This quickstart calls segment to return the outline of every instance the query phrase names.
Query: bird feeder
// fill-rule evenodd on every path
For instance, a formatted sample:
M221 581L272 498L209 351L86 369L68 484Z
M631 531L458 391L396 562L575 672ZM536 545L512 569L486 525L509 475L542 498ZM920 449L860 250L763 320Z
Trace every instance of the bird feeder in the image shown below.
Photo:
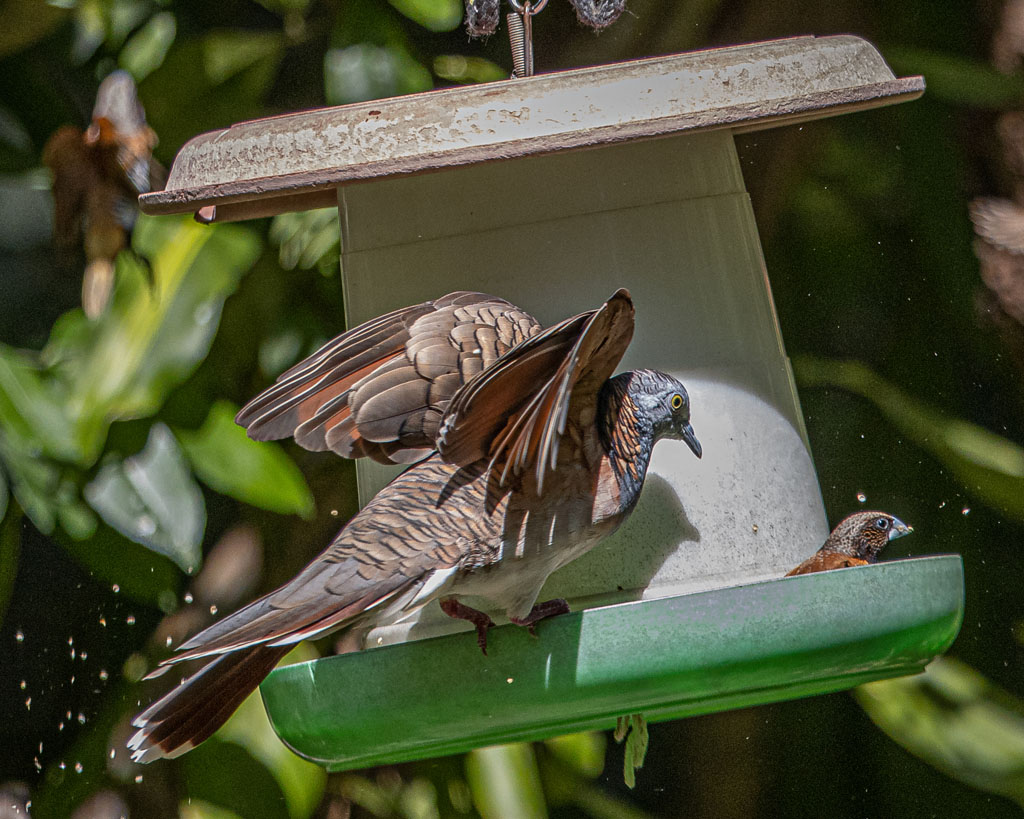
M542 623L537 640L514 626L492 630L488 657L465 628L430 605L408 621L368 633L366 650L276 669L263 684L263 697L276 732L297 752L334 770L436 756L489 744L613 726L620 714L641 712L657 720L837 690L872 680L915 672L952 643L963 616L963 576L958 556L931 557L781 579L826 539L828 527L790 367L783 347L753 214L734 145L735 134L915 99L925 89L922 77L896 78L873 46L856 37L796 38L549 74L256 120L199 136L180 150L165 190L142 197L143 210L155 214L194 211L202 221L232 221L316 207L338 206L342 239L342 273L348 325L454 290L479 290L506 298L549 324L600 304L618 287L628 287L636 304L637 330L622 366L660 368L686 382L704 457L698 462L681 442L662 442L655 451L638 509L617 534L553 576L539 598L566 597L574 612ZM398 470L357 463L360 500L364 502Z

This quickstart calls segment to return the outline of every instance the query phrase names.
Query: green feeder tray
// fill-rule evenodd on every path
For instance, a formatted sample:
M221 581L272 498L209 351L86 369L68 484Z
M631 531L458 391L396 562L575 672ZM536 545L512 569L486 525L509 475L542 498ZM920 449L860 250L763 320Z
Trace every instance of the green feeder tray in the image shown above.
M963 567L959 556L944 554L580 611L541 623L537 639L515 626L491 631L488 656L483 656L469 632L356 652L278 668L262 683L261 692L275 732L298 754L336 771L445 755L498 743L534 740L582 730L611 728L625 709L657 721L841 690L866 682L919 672L953 642L962 621L964 604Z

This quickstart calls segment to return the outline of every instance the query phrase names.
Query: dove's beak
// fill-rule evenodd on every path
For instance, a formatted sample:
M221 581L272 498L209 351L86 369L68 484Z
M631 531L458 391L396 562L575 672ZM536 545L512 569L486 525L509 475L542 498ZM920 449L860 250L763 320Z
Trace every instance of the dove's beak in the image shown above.
M907 525L897 518L893 518L893 522L888 535L888 540L890 541L913 532L913 527Z
M682 438L693 452L698 458L702 458L702 448L696 437L692 427L690 424L686 424L682 431Z

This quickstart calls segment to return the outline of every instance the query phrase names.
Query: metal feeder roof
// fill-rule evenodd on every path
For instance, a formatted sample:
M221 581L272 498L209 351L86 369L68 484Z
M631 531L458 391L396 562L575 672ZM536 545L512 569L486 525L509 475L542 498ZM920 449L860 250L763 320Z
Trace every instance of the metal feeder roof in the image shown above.
M729 128L737 132L756 130L914 99L924 93L923 77L896 78L874 46L856 36L803 37L633 61L322 109L245 122L193 138L179 152L164 190L140 197L141 208L152 215L196 211L204 221L232 221L337 204L335 187L350 182L432 171L458 166L703 130Z

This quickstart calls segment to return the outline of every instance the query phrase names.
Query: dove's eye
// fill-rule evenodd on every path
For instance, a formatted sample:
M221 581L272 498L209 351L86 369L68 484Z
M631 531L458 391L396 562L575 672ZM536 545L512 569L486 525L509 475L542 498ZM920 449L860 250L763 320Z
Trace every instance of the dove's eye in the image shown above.
M682 407L683 403L683 397L677 393L672 396L670 403L672 410L678 410Z

